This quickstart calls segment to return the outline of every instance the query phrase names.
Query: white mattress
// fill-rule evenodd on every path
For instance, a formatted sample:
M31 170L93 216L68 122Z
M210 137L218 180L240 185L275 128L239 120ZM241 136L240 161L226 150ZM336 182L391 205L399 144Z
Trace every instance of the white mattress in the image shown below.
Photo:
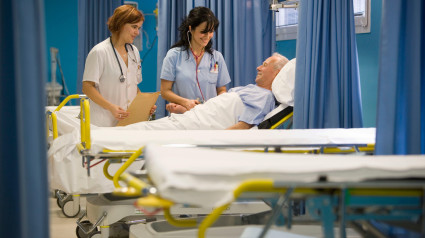
M96 153L104 149L119 150L136 150L149 143L155 143L164 145L168 144L215 145L243 145L247 146L284 145L348 144L369 144L375 142L375 128L345 129L288 130L237 130L233 131L223 130L160 130L156 131L148 130L130 130L124 127L99 127L91 126L92 153ZM80 143L79 121L78 117L79 111L79 106L67 106L57 113L58 119L59 137L51 143L48 153L51 188L60 189L70 194L83 193L98 193L109 192L113 190L112 182L103 177L102 164L91 169L91 177L87 177L87 170L81 166L81 157L75 146ZM115 170L120 165L112 165L111 171ZM55 108L48 108L49 111ZM140 164L135 167L140 168Z
M375 144L375 128L341 129L319 129L297 130L176 130L143 131L131 130L121 130L118 128L99 128L96 130L91 131L92 145L94 151L97 152L105 148L117 150L127 149L137 149L149 143L168 144L216 145L244 145L248 146L283 145L321 145L344 144ZM52 145L52 153L55 149L54 147L65 145L77 145L79 138L78 132L74 132L74 136L65 138L59 137Z
M229 151L203 148L185 148L165 147L157 145L147 145L145 152L145 157L149 175L162 197L180 203L191 204L206 207L214 207L222 205L232 200L232 192L241 182L247 179L271 179L282 182L294 182L301 183L317 181L320 176L326 176L329 182L356 182L369 179L418 177L425 178L425 156L369 156L347 155L313 155L291 154L263 153Z
M304 130L199 130L143 131L138 131L124 130L117 128L103 128L99 127L91 131L92 147L92 153L97 153L103 149L120 150L136 150L149 143L155 143L164 145L177 144L206 145L249 145L256 146L273 145L277 144L282 145L290 145L297 144L301 145L322 144L363 144L374 143L375 139L375 128L348 129L326 129ZM92 169L92 176L88 179L86 171L81 164L81 157L76 148L76 146L80 141L79 131L75 130L71 132L55 139L48 150L50 183L53 189L60 189L72 194L85 193L94 193L111 192L113 188L111 181L103 177L102 169L102 165L97 166Z

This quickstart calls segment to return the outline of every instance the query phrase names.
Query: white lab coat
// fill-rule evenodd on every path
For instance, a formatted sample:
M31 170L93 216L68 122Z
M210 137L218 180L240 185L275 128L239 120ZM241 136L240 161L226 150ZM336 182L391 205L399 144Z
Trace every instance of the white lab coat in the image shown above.
M140 56L137 48L131 44L133 52L128 45L128 68L118 52L117 55L119 61L124 75L127 79L123 83L119 80L121 72L109 38L93 47L89 53L86 60L85 69L83 77L83 81L89 81L94 82L97 89L104 98L115 105L119 105L122 109L127 109L130 104L137 94L137 85L142 81ZM91 101L90 104L90 117L91 123L97 126L104 126L106 127L115 126L118 122L109 111L102 108L102 107Z

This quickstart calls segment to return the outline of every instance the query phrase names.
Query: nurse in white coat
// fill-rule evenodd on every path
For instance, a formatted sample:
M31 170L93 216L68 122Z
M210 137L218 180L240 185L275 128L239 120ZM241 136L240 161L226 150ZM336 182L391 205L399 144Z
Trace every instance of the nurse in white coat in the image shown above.
M93 103L90 104L91 123L97 126L102 126L106 127L115 126L119 120L126 119L129 115L127 111L130 104L140 90L137 85L142 81L140 56L137 48L132 44L134 40L139 34L139 30L143 24L144 18L143 14L131 5L123 5L115 9L114 13L108 20L107 24L112 36L93 47L89 53L86 60L85 70L83 76L83 85L82 89L83 93L87 95Z

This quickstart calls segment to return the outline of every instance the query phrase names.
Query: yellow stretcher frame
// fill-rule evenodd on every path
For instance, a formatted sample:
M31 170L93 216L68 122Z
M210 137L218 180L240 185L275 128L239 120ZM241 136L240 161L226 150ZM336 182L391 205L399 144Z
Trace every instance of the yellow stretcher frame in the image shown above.
M285 186L270 179L252 179L242 182L233 192L233 201L216 208L199 223L197 219L176 219L170 213L170 209L175 203L170 200L161 198L160 196L141 192L148 190L150 186L139 179L126 173L119 175L119 179L125 182L130 188L124 188L120 187L115 190L113 194L120 195L124 195L128 191L138 191L137 194L133 193L127 195L135 196L133 195L145 196L138 199L136 203L139 206L162 208L164 212L165 219L172 225L178 227L198 227L198 238L204 238L208 228L212 226L214 223L226 209L244 193L253 192L286 194L289 192L299 197L300 195L307 196L312 196L324 194L343 194L344 202L350 200L350 196L370 196L393 197L418 197L420 200L425 198L424 184L420 185L415 185L404 187L400 186L396 188L392 188L388 186L382 187L382 184L373 185L358 185L362 183L355 183L350 189L350 182L345 185L338 183L331 184L321 183L317 183L310 188L310 183L306 183L295 186L291 183Z
M57 117L56 113L62 109L70 100L75 99L83 99L87 98L87 96L83 94L74 94L76 95L71 95L67 97L56 107L54 111L47 111L46 114L46 127L47 133L46 131L47 137L48 139L49 137L49 131L50 125L49 127L49 123L50 121L52 125L52 129L53 139L56 139L58 136L57 121Z
M51 121L52 129L53 141L58 137L57 118L56 113L62 109L70 100L75 99L80 99L80 113L79 117L80 121L80 142L77 146L78 151L84 156L90 155L91 144L90 117L90 104L87 96L83 94L75 94L69 96L65 98L53 112L50 111L46 112L46 120L47 138L49 138L49 124ZM130 157L136 150L115 150L103 149L101 153L105 156L108 155L107 157L113 159L125 159Z

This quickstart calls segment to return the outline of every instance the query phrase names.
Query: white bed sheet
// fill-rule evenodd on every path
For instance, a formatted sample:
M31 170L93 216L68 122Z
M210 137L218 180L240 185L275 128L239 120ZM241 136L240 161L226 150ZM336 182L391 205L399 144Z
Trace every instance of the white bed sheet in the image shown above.
M114 188L113 182L105 177L103 173L103 168L105 161L95 166L90 169L90 176L87 175L87 169L82 166L82 158L76 147L76 143L72 144L63 144L60 146L54 143L55 147L49 149L48 155L49 183L51 189L59 189L69 194L91 194L112 192ZM79 140L76 133L70 133L60 137L57 139L63 142L68 140L75 142ZM135 161L127 170L127 172L141 169L143 161ZM110 164L108 172L112 175L123 165L119 163L117 164ZM101 160L94 160L90 163L92 165ZM52 152L54 148L54 154Z
M225 129L237 123L239 117L242 113L245 106L237 93L232 92L223 94L217 97L212 98L203 104L198 105L189 111L183 114L171 114L171 116L152 121L136 123L123 127L123 129L132 130L216 130Z
M214 130L225 129L237 123L239 117L242 113L244 108L244 104L237 93L226 93L226 94L210 99L204 104L199 105L184 114L171 114L171 116L163 118L153 121L137 123L122 127L116 127L122 130ZM80 131L80 120L78 117L80 110L80 106L64 106L62 109L56 112L58 125L58 132L59 136L70 133L76 130ZM91 130L103 129L106 127L98 127L91 124L90 127ZM45 109L49 111L53 111L57 108L50 106Z
M370 156L348 155L311 155L264 153L253 153L233 151L216 150L204 148L183 148L165 147L151 144L146 147L145 154L148 174L156 186L161 197L180 203L190 204L205 207L216 207L232 201L233 190L243 181L247 179L272 179L276 181L291 182L316 182L320 176L326 176L329 182L357 182L369 179L418 177L425 178L425 156Z
M243 145L247 146L288 145L303 145L307 146L314 145L357 144L375 144L375 128L337 129L322 129L266 130L160 130L156 131L132 130L122 130L119 128L103 128L91 131L92 146L93 152L98 152L105 148L116 150L132 150L137 149L149 143L168 144L216 145ZM75 146L79 141L79 133L74 131L73 136L60 137L53 142L52 147L49 153L54 153L57 147L68 146Z

